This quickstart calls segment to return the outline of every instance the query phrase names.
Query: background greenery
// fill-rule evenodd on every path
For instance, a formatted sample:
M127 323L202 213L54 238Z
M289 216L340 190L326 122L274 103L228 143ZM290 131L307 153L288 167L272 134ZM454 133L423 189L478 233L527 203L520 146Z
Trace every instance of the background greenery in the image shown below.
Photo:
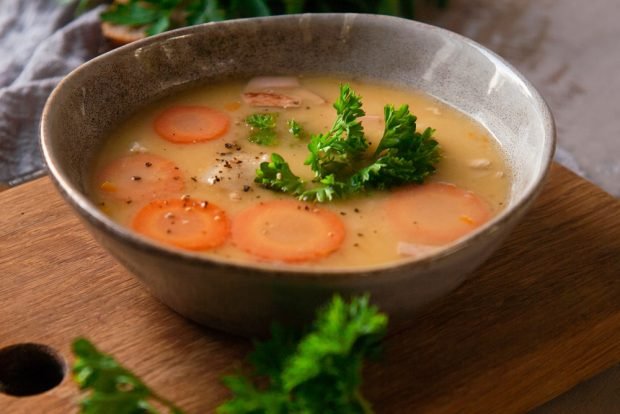
M440 7L445 7L449 0L343 0L339 1L321 0L128 0L115 2L101 15L102 20L115 24L136 27L143 27L148 35L156 34L173 28L229 19L237 18L313 12L349 12L385 14L414 19L416 6L422 3L430 3ZM105 2L100 0L79 0L77 10L80 12Z

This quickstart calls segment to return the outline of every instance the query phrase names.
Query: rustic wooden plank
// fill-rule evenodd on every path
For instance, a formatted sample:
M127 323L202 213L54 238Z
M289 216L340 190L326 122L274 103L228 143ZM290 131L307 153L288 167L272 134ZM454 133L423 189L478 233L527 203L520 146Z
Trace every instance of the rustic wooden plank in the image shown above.
M620 205L619 201L556 164L540 199L504 246L463 286L402 325L391 328L383 362L371 364L367 370L367 393L378 413L419 412L437 413L522 412L539 405L620 360ZM0 202L0 347L29 340L50 345L71 361L69 345L74 336L85 335L145 378L148 383L191 413L211 412L227 395L217 378L235 370L250 347L245 340L203 328L181 318L148 295L145 289L98 247L53 189L48 179L41 179L2 193ZM74 384L67 377L59 387L38 396L19 398L0 395L2 413L75 413L78 394Z

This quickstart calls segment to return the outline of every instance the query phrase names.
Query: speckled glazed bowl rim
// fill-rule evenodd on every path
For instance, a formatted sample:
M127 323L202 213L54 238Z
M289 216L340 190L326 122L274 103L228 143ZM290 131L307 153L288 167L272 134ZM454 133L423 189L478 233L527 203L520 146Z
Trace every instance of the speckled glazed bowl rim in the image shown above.
M164 40L183 37L202 30L207 26L220 25L268 24L269 20L300 19L301 15L293 15L231 20L178 29L123 46L93 59L77 68L60 82L49 97L43 112L41 126L41 142L43 154L50 174L56 185L67 201L73 205L83 217L96 227L116 238L123 239L144 252L161 255L195 264L203 264L207 267L217 267L221 270L249 271L258 275L265 273L290 278L309 279L326 275L332 277L368 277L381 274L385 270L406 267L408 272L433 267L446 258L477 243L491 232L507 223L513 214L518 214L528 207L541 190L554 154L556 137L555 124L549 107L533 85L510 64L490 50L470 39L442 28L419 22L390 16L355 14L320 14L321 18L338 18L347 21L359 16L385 25L406 23L417 26L423 30L457 41L480 52L495 64L504 68L523 84L531 96L532 104L540 114L544 127L544 136L540 137L544 145L539 173L523 191L520 197L489 222L469 235L434 254L418 259L413 258L391 263L355 268L325 269L284 264L260 263L246 264L197 253L170 248L152 241L115 222L107 216L73 185L57 164L51 152L52 138L47 131L50 108L57 104L59 90L68 87L79 74L89 70L100 62ZM312 17L317 15L305 15L302 17Z

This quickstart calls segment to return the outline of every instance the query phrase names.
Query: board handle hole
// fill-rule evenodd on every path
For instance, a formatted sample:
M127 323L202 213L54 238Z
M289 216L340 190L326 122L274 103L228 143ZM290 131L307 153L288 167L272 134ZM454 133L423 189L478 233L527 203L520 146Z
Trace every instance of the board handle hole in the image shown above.
M21 397L39 394L54 388L62 382L66 372L66 364L63 358L53 349L45 345L33 343L23 343L13 345L0 349L0 392L8 395Z

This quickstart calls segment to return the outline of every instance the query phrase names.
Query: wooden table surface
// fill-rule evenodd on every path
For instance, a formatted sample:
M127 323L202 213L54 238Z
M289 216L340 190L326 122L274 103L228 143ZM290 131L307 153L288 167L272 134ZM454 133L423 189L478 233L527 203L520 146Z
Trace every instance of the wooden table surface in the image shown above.
M367 366L365 391L378 413L520 413L537 406L620 360L620 202L560 166L554 165L541 198L501 249L459 289L427 308L404 325L391 327L386 344L385 360ZM191 413L209 413L228 396L218 379L224 374L234 372L250 348L247 341L192 324L153 299L140 284L97 245L53 189L49 180L45 178L0 193L0 347L23 342L36 342L52 346L71 364L69 345L75 336L85 335L134 370L163 395L171 399ZM75 413L78 391L68 376L58 387L37 396L18 398L0 394L2 413Z

